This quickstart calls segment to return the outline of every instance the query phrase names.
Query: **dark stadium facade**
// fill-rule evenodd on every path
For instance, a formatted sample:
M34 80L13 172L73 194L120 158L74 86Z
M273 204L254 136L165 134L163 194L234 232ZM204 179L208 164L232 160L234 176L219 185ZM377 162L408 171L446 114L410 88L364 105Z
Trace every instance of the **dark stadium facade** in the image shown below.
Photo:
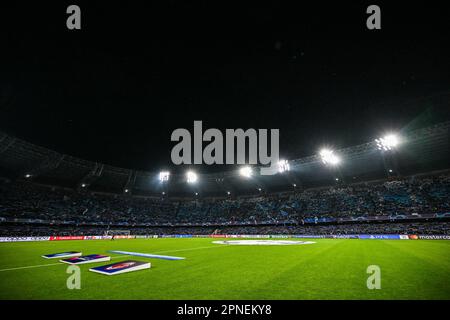
M290 171L269 176L257 175L244 181L237 171L229 171L217 173L198 173L199 181L194 185L188 185L184 174L171 174L169 181L162 183L158 180L159 170L148 172L116 167L101 163L84 160L41 147L0 132L0 173L4 178L31 180L38 183L75 189L84 188L93 192L126 193L138 196L182 198L189 199L199 197L216 197L220 198L246 196L300 190L317 187L343 185L374 180L406 176L447 169L450 162L449 141L449 132L450 122L445 122L436 125L414 130L399 132L402 142L398 148L385 152L378 150L375 141L335 151L342 158L342 164L336 167L325 166L317 155L296 159L289 159Z

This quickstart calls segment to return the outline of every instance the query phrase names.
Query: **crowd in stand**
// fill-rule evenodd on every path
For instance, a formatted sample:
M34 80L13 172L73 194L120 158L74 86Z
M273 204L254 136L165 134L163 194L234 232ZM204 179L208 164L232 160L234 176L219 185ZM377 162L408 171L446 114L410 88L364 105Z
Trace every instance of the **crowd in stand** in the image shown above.
M335 218L354 217L389 216L417 214L450 213L450 173L438 175L419 177L410 177L396 180L312 189L287 193L246 198L230 199L200 199L187 201L159 198L148 198L118 195L95 194L87 191L81 192L54 187L37 185L30 182L0 182L0 219L39 219L45 221L65 222L72 225L89 224L122 225L127 226L177 224L221 224L225 225L240 224L297 224L301 226L308 219L330 217ZM343 232L351 229L342 229Z
M299 225L285 226L281 225L267 226L237 226L215 227L202 227L198 226L184 227L132 227L127 230L129 234L136 235L209 235L213 234L220 235L275 235L279 234L288 235L342 235L365 234L411 234L434 235L450 235L450 222L411 222L407 223L367 223L327 225ZM108 234L108 227L66 226L34 225L18 224L16 225L4 225L0 230L0 236L71 236L94 235L104 235Z

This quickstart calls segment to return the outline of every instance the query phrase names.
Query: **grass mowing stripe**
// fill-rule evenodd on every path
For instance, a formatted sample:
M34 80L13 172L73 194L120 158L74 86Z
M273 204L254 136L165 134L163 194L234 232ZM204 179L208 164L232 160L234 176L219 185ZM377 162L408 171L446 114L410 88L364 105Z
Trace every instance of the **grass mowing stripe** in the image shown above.
M309 253L305 256L303 251L297 251L296 254L289 257L285 257L283 262L288 264L285 268L269 274L260 285L252 290L250 294L257 295L264 294L267 288L271 287L271 292L269 293L267 298L276 295L278 298L283 299L287 291L291 295L291 299L303 299L307 298L309 294L307 289L302 286L294 286L292 280L299 275L305 276L311 279L315 277L317 273L321 272L323 277L327 272L321 261L316 269L316 265L318 261L329 258L329 254L337 250L341 246L346 244L340 240L336 240L332 242L321 243L318 247L308 247ZM289 262L289 258L290 258L294 261ZM298 259L293 259L291 258L298 257Z

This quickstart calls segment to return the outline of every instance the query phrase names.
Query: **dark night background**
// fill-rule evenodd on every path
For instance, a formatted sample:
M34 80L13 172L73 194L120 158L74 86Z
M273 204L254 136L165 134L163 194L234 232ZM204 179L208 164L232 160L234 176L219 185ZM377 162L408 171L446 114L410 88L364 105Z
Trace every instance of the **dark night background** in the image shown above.
M203 120L205 128L280 128L281 156L290 159L314 154L321 145L326 144L340 148L370 141L388 130L398 130L449 120L450 68L449 14L441 2L418 4L398 1L394 3L342 1L333 4L320 1L314 7L300 1L295 7L277 2L272 5L232 3L207 1L190 4L180 1L163 1L145 6L136 2L102 3L63 1L55 4L22 3L0 9L0 130L37 144L68 154L121 167L148 170L170 167L171 131L180 127L192 130L194 120ZM66 7L77 3L82 9L82 30L69 31L66 27ZM382 12L382 30L367 30L366 25L366 9L369 4L379 4ZM217 168L202 166L201 172L223 170L223 166Z

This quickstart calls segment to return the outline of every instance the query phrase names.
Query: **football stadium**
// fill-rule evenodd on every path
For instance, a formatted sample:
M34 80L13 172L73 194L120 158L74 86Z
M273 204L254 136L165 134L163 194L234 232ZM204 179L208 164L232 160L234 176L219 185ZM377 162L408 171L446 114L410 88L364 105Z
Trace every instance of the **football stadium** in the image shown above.
M0 28L5 44L1 51L0 104L0 300L39 300L145 300L198 301L359 300L450 300L450 74L447 18L433 18L446 10L359 4L298 10L275 4L266 8L217 8L204 4L178 4L172 2L144 7L122 3L120 7L80 4L36 5L27 11L15 6L2 10L7 26ZM267 316L272 304L251 305ZM178 314L191 314L187 306ZM232 309L235 314L254 311ZM46 13L44 20L33 12Z
M2 134L0 166L16 174L16 179L2 179L0 199L1 231L0 243L2 280L0 293L2 299L327 299L450 299L450 259L450 171L445 169L449 159L449 121L434 126L402 133L398 145L383 145L387 138L333 152L342 164L338 170L329 167L321 154L281 163L279 173L271 176L244 176L242 171L198 175L192 190L184 175L171 175L155 172L136 172L78 159ZM69 260L92 255L109 257L81 266L82 290L67 290L67 267L60 255L46 259L45 255L68 252ZM92 272L92 268L130 260L149 263L151 268L111 278ZM382 271L380 290L368 290L367 283L371 265Z

